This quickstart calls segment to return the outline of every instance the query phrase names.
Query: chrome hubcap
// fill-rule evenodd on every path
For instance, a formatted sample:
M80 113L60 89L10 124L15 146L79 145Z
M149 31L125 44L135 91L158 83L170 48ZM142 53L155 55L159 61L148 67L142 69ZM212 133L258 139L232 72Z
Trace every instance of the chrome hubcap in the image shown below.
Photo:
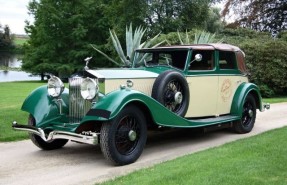
M175 102L176 104L180 104L182 102L183 96L182 98L182 93L180 92L176 92L175 97L174 95Z
M137 137L137 135L135 131L134 130L130 130L128 134L128 135L130 141L135 141Z

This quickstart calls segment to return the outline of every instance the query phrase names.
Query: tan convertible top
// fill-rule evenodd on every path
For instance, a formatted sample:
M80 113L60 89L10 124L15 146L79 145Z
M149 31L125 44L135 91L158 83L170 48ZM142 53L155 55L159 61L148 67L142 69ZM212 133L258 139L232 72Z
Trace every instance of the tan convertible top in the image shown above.
M183 45L167 46L154 48L144 49L140 49L140 51L149 51L166 49L170 50L177 49L185 49L202 50L215 50L232 51L241 51L240 48L237 47L229 44L223 44L212 43L208 44L197 44L187 45Z

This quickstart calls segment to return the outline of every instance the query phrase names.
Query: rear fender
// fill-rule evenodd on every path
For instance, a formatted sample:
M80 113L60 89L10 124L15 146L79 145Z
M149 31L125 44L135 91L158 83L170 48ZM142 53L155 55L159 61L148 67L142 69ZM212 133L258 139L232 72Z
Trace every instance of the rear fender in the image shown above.
M233 98L231 109L231 114L234 115L242 116L243 108L244 101L248 94L252 94L253 98L254 97L256 104L256 108L260 110L261 111L263 111L262 100L262 98L258 88L255 84L251 83L242 83L237 89Z
M63 116L59 114L59 108L58 106L55 98L51 98L47 93L47 86L45 85L34 90L25 100L22 106L21 110L25 111L31 114L35 118L37 127L42 127L47 123L60 119ZM68 89L65 88L65 89L61 96L62 102L62 112L65 114L69 113L68 112L68 100L69 98Z

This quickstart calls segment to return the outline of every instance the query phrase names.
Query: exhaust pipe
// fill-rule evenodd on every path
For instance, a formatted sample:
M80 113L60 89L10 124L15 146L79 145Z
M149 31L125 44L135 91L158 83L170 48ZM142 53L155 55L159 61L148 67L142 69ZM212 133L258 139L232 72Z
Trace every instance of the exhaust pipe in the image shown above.
M12 128L16 130L25 131L35 134L42 138L45 142L49 142L55 139L66 139L82 143L90 144L95 145L99 144L98 143L98 137L99 133L97 133L91 132L90 135L85 135L74 133L62 131L58 131L56 130L49 133L48 137L46 137L46 134L45 134L43 129L34 127L33 126L25 125L18 124L15 120L12 124Z

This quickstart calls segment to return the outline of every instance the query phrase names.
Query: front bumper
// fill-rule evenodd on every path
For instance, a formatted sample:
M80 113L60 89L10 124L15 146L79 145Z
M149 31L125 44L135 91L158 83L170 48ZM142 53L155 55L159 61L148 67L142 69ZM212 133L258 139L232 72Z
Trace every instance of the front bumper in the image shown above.
M55 139L66 139L82 143L97 145L98 143L99 134L97 133L87 133L88 135L74 133L62 131L58 131L56 130L49 133L47 137L43 129L27 125L19 125L15 120L12 124L12 128L13 128L16 130L26 131L37 135L41 137L45 142L50 142Z

